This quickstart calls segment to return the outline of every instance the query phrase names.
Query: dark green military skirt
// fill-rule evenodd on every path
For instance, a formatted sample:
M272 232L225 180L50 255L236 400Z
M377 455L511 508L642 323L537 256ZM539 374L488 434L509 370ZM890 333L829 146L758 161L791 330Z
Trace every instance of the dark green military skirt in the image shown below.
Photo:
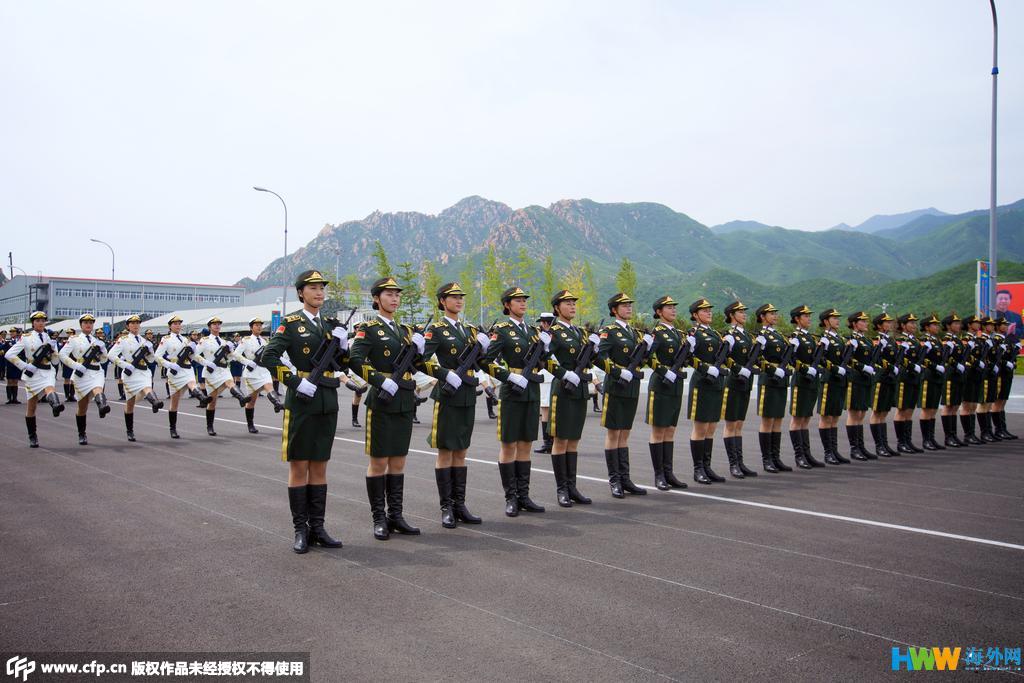
M787 387L784 385L777 386L771 383L764 381L760 381L758 385L758 415L765 418L781 418L785 415L787 392Z
M475 423L475 406L451 406L435 400L433 413L431 430L427 437L427 442L430 447L445 450L464 450L469 448Z
M632 429L638 405L638 397L628 398L629 397L611 396L606 389L604 396L601 421L603 428L615 430L627 430Z
M846 385L840 382L836 382L824 381L819 386L817 401L819 415L829 417L833 417L840 416L846 408Z
M982 397L983 386L981 380L969 377L966 377L963 381L963 388L962 403L979 403Z
M938 381L929 379L923 381L921 385L920 406L924 409L937 409L939 406L944 393L944 388L945 382L940 380Z
M961 377L954 374L944 383L942 397L942 405L949 406L959 406L963 402L964 390L964 385Z
M696 422L716 423L722 419L723 413L724 391L706 382L702 382L699 377L695 376L690 384L687 408L689 419Z
M997 376L998 377L989 377L985 380L984 399L985 403L991 403L998 400L999 389L1001 384L1001 378Z
M741 388L738 384L731 382L732 386L727 387L724 399L724 414L723 419L728 422L740 421L744 421L747 415L750 399L751 391L749 383L742 383L745 388Z
M645 423L657 427L676 427L681 410L682 400L682 394L673 395L652 391L648 391Z
M371 457L386 457L403 456L408 454L412 431L414 411L409 411L394 413L387 413L367 407L365 423L365 453Z
M552 437L569 440L580 440L582 432L588 410L589 398L572 398L562 393L552 393L549 409L549 432Z
M997 400L1008 400L1009 398L1013 380L1013 374L1005 370L1002 372L1006 372L1005 376L1001 373L999 378L997 396Z
M337 423L337 412L319 413L298 413L286 408L284 412L282 435L282 461L326 461L330 459Z
M540 401L524 401L500 400L498 404L497 429L498 441L504 443L529 442L535 441L537 437L540 412Z
M896 385L883 382L876 382L874 389L872 401L872 411L877 413L888 412L894 406L895 400L895 391Z
M796 378L793 382L790 392L790 415L793 417L809 417L813 415L818 396L818 383L807 384Z
M846 409L850 411L856 411L861 412L866 411L871 408L873 388L873 384L864 384L852 382L848 382L846 389Z
M898 410L909 410L917 408L921 391L921 387L920 383L916 383L899 382L897 386L896 398L894 407Z

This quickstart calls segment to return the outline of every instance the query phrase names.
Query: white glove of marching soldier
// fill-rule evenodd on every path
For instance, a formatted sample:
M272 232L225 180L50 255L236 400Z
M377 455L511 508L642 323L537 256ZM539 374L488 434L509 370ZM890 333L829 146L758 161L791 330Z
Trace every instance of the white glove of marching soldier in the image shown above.
M642 338L643 342L647 345L648 351L653 347L654 339L653 335L649 334L644 334Z
M809 377L813 378L817 376L818 372L817 371L814 367L808 367L806 373Z
M711 365L706 369L706 374L716 379L720 374L719 367Z
M957 371L961 374L965 373L966 368L965 367L962 363L958 363L956 367L957 367Z
M589 335L588 339L594 346L596 349L600 344L600 339L598 335L593 333Z
M631 382L633 378L633 373L627 369L624 368L620 370L620 378L627 382Z
M84 365L80 363L72 361L70 364L70 366L74 371L83 373L87 370Z
M775 377L779 379L783 379L785 376L785 371L784 369L780 367L781 368L775 368L777 369L773 373Z
M462 380L460 376L453 371L449 370L447 374L445 379L446 383L456 389L460 388L462 384Z
M522 389L526 389L528 385L528 380L520 374L509 374L508 381Z
M666 369L664 377L665 380L670 383L674 383L677 378L677 374L670 369Z
M866 374L870 375L874 375L875 374L875 370L873 366L869 365L865 365L864 367L863 365L863 370Z
M936 366L936 371L940 374L944 374L945 372L945 367L941 364Z
M751 375L751 371L745 367L739 367L738 374L745 379L749 379Z
M344 327L338 326L332 330L332 336L339 341L339 348L343 351L347 349L349 344L348 332Z
M846 369L841 366L837 366L837 371L841 377L845 377L846 375Z
M723 341L729 344L730 350L732 349L735 343L735 338L732 334L728 334L723 337Z
M579 375L571 370L569 370L564 373L563 378L566 382L567 381L575 387L579 385L580 379Z
M758 335L755 339L755 341L763 347L766 346L767 342L766 338L762 335Z
M686 338L686 340L690 348L691 354L695 349L696 345L696 341L695 337L691 335Z
M819 343L825 348L829 348L831 342L830 341L827 337L828 336L822 336L822 337Z
M539 340L543 343L545 351L548 351L551 340L551 335L545 331L541 331L539 334Z
M411 339L412 344L416 347L418 354L422 355L425 350L425 339L421 333L417 332L412 334Z
M385 378L381 386L381 389L393 397L397 393L399 386L390 378Z
M486 351L490 342L490 338L485 334L479 331L476 336L477 341L481 346L486 353Z
M918 364L914 364L913 368L915 373L916 374L920 374L921 370L921 366Z
M310 398L314 397L318 386L310 382L306 378L302 378L296 389L297 393L301 394Z

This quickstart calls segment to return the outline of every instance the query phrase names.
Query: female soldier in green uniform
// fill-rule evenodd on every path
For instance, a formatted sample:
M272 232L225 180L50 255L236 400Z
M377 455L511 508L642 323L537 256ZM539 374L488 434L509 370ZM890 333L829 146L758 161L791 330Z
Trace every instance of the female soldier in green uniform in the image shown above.
M503 312L510 319L495 324L490 335L490 342L482 364L490 375L502 382L499 395L497 435L500 445L498 466L506 501L505 514L510 517L516 517L520 510L531 512L544 512L544 508L529 498L532 442L536 440L540 413L540 363L529 377L522 375L530 349L534 343L548 343L550 339L542 340L538 330L524 321L529 295L517 286L506 289L501 296Z
M936 422L935 417L940 403L946 378L946 368L943 362L943 345L937 335L941 320L933 313L921 322L923 334L922 342L927 346L928 350L922 362L922 379L920 399L921 412L919 420L922 437L922 449L930 451L946 449L935 441Z
M747 467L743 461L742 444L742 429L747 413L753 381L752 369L745 367L756 343L762 350L767 341L762 335L755 339L743 328L747 318L747 308L741 301L733 301L724 310L728 329L724 332L735 340L726 362L730 369L724 401L724 442L730 466L730 474L735 478L756 477L757 473Z
M792 471L792 468L781 461L781 427L786 405L786 397L790 365L783 361L790 343L774 327L777 322L778 310L772 303L766 303L755 310L758 322L761 326L759 333L766 341L762 356L758 385L757 412L760 417L759 440L763 468L766 472L773 473Z
M442 527L455 529L458 522L478 524L483 520L469 512L465 502L468 470L466 460L475 422L476 386L464 382L457 372L464 352L478 343L486 350L490 339L471 325L460 321L459 316L464 307L465 293L457 282L451 282L441 286L436 293L438 309L444 312L441 319L431 324L424 332L427 373L437 380L430 397L435 400L431 430L427 438L428 444L438 450L435 462L435 476L440 502ZM476 370L469 369L466 377L475 377Z
M576 486L578 447L586 417L590 381L585 371L583 376L576 372L579 357L588 345L599 346L600 338L574 325L577 297L567 290L561 290L552 297L551 303L556 319L551 328L550 358L547 368L555 378L551 384L550 417L549 428L553 441L551 454L558 504L563 507L571 507L573 503L590 504L592 499L581 494Z
M878 355L881 361L880 371L875 383L872 401L872 413L870 419L870 428L878 456L887 457L897 456L897 452L892 451L887 442L887 416L895 401L895 390L900 370L894 363L897 354L896 345L891 336L890 331L893 320L888 314L883 312L871 320L877 334L874 344L883 346Z
M295 285L303 310L284 318L265 348L260 363L287 388L282 435L282 459L289 463L288 494L295 535L293 549L296 553L307 553L309 544L319 544L325 547L342 547L342 542L331 537L324 528L327 493L326 467L331 455L338 413L337 389L329 375L324 383L312 383L307 378L313 369L312 359L319 347L333 336L339 340L338 366L344 367L347 360L348 333L337 321L321 315L320 311L325 299L327 281L317 270L309 270L298 275ZM293 374L282 362L281 357L286 351L297 372Z
M409 389L401 387L391 375L400 352L410 344L421 357L425 350L425 339L409 326L395 322L394 315L400 304L402 289L393 278L387 277L374 281L370 291L377 317L361 325L355 335L350 354L350 365L371 387L366 398L365 452L369 457L366 479L367 493L373 520L373 535L378 540L387 540L392 532L417 536L421 531L407 523L403 516L404 486L404 466L411 438L415 404L414 385ZM399 379L411 383L413 370ZM426 369L420 357L415 365L415 369Z
M815 460L810 451L809 424L817 399L820 377L817 369L811 365L818 343L814 336L809 330L811 310L804 304L791 310L790 315L795 328L791 338L799 342L794 353L795 362L790 395L790 427L789 431L797 466L803 469L825 466L822 462Z
M942 320L942 343L951 349L947 365L947 373L941 402L942 404L941 415L945 438L944 443L947 448L964 448L967 444L960 440L957 434L957 413L963 400L964 374L967 370L964 361L968 348L961 338L962 320L953 312Z
M598 356L606 374L604 382L604 403L602 413L602 426L606 427L605 446L605 455L612 497L623 498L626 492L635 495L646 495L647 491L635 485L629 477L629 460L628 441L638 404L640 381L644 373L637 368L635 372L628 369L630 358L638 344L646 344L648 354L653 343L653 337L646 335L642 337L629 323L632 317L632 305L634 301L627 293L618 292L607 301L608 311L616 320L600 330Z
M694 467L694 481L703 484L726 481L711 469L711 463L714 433L723 413L723 401L727 377L716 361L722 344L734 344L734 340L728 335L724 338L710 326L713 316L711 303L703 298L692 303L689 308L690 316L695 325L689 335L694 344L690 363L696 371L690 383L688 402L688 414L692 424L690 439L691 455Z
M838 421L846 406L846 388L848 380L847 368L841 364L847 342L838 333L840 314L835 308L830 308L819 314L819 325L822 329L822 340L828 344L824 353L824 367L819 387L818 403L819 425L819 436L823 445L825 463L830 464L843 464L851 462L838 452Z
M1019 352L1019 340L1017 336L1008 336L1009 323L1007 319L1001 315L996 320L996 332L1004 349L1001 361L1002 365L999 369L996 398L990 410L994 427L994 436L1004 440L1016 440L1017 436L1009 432L1007 428L1005 406L1006 402L1009 398L1016 366L1016 357Z
M897 435L897 452L909 454L925 452L912 443L913 414L920 397L922 368L917 361L921 345L916 336L918 318L912 312L898 317L900 332L896 337L896 342L904 347L905 353L897 387L896 404L897 415L894 419L894 429Z
M656 486L659 490L668 490L672 488L687 488L686 484L675 478L673 467L674 437L680 413L686 372L676 373L671 369L676 355L682 346L689 342L674 324L677 317L677 302L667 295L656 300L653 305L654 318L658 321L653 332L654 346L648 361L653 371L648 388L646 422L652 427L649 444Z
M871 404L871 392L875 369L872 365L872 344L865 334L869 321L868 315L863 311L857 311L847 317L851 334L846 343L855 345L855 349L850 361L846 396L847 410L846 430L851 448L851 459L862 461L878 459L876 454L865 447L863 424L866 413Z

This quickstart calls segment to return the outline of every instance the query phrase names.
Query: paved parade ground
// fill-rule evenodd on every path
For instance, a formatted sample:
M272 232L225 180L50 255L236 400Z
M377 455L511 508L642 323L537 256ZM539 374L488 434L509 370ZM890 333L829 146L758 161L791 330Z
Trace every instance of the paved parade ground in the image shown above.
M655 491L646 443L648 428L638 422L631 443L633 477L650 495L614 501L605 482L600 418L591 412L580 449L580 487L595 503L563 510L556 505L549 457L535 455L533 496L548 512L505 518L497 468L494 426L479 403L466 502L485 523L446 531L439 524L432 455L425 443L431 404L422 405L407 469L406 518L423 529L422 536L372 539L361 431L349 427L346 391L329 476L327 527L346 547L294 555L286 491L286 467L280 460L280 419L262 399L257 408L258 435L248 435L238 403L224 400L218 412L218 437L210 438L194 401L183 402L177 442L167 437L166 415L136 410L137 443L126 443L120 403L102 422L90 407L88 447L77 446L72 408L57 420L40 409L38 451L27 448L22 406L0 406L0 619L0 651L311 651L311 679L468 680L869 680L889 678L893 646L1021 647L1024 633L1024 440L788 473L705 486L670 492ZM746 462L761 472L753 420L745 431ZM690 474L686 432L677 434L676 472ZM719 431L713 467L728 474ZM1009 430L1024 435L1024 415L1010 414ZM793 463L784 431L783 461ZM812 423L812 452L822 452ZM986 678L1007 679L1015 674L985 673Z

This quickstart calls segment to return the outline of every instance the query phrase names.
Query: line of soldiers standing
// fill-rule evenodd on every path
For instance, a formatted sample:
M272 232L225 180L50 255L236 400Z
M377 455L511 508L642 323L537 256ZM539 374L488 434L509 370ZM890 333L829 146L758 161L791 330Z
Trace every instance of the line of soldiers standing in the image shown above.
M327 466L334 440L339 378L351 370L369 384L365 430L366 486L375 539L386 540L393 534L420 534L403 516L405 460L409 452L416 401L413 373L425 372L436 380L429 446L437 450L435 473L443 528L482 522L466 506L467 454L472 440L481 372L500 382L497 416L498 466L507 516L545 512L530 496L532 443L537 439L544 369L553 376L547 423L558 505L565 507L593 502L577 488L578 447L590 401L588 387L594 367L604 370L601 423L605 430L604 454L612 497L648 493L630 479L629 439L641 397L641 379L650 371L644 420L652 427L648 445L657 489L686 488L674 473L674 438L686 393L694 481L703 484L725 481L710 466L717 422L725 421L724 445L733 478L758 476L744 463L742 429L755 385L762 467L768 474L792 470L780 458L782 422L788 407L795 465L804 469L851 462L838 451L838 421L844 411L851 458L862 461L921 451L911 440L912 414L919 405L923 449L934 450L1016 438L1006 430L1005 409L1019 346L1006 338L1004 320L900 316L898 335L890 330L895 321L884 313L871 320L862 310L847 316L848 337L840 336L841 313L831 308L818 314L819 336L810 331L812 311L804 305L789 311L795 330L788 338L775 329L780 311L770 303L756 309L756 326L747 331L747 307L737 300L726 307L727 330L711 327L713 304L702 298L688 306L692 326L685 332L677 323L678 302L665 295L652 304L657 324L647 333L631 326L634 299L620 291L606 302L613 322L592 333L575 324L577 295L562 289L549 300L556 320L545 330L524 320L529 293L512 286L500 296L505 317L486 331L460 319L466 293L457 282L446 283L435 292L440 317L420 329L394 321L403 290L391 277L374 282L370 291L378 316L352 330L320 314L327 280L317 271L305 271L295 282L303 310L284 319L260 360L287 388L281 457L289 463L289 500L295 534L293 550L304 554L312 544L341 547L324 529ZM811 453L808 422L816 411L825 464ZM895 407L896 450L888 447L887 415ZM946 445L935 440L935 417L941 406ZM863 425L868 409L875 449L865 446ZM966 433L962 442L957 435L957 412ZM285 352L293 358L291 370L279 361ZM876 338L866 336L869 323L875 327Z

